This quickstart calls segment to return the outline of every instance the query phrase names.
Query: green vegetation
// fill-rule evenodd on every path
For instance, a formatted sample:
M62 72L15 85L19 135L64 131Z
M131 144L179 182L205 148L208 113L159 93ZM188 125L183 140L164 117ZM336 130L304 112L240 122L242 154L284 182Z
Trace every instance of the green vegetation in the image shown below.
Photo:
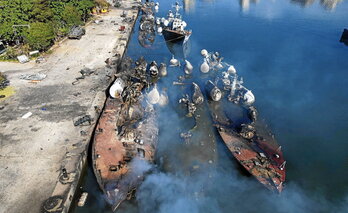
M45 51L53 44L54 40L66 36L72 25L79 25L87 21L91 10L96 4L93 0L0 0L0 39L11 47L16 45L16 49L21 49L23 45L29 45L31 50L36 50ZM13 50L9 46L8 51L12 55L18 50Z
M44 50L51 46L52 42L55 37L54 31L52 26L48 23L36 22L31 24L31 26L26 35L26 37L25 41L28 43L31 48L40 50Z

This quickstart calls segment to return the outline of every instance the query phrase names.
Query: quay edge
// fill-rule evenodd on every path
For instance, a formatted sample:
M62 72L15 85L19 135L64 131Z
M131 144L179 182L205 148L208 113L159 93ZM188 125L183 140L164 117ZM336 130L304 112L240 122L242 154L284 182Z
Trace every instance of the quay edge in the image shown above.
M103 109L106 99L105 91L99 91L95 97L90 112L95 112L95 114L91 116L95 118L89 127L86 135L81 137L81 146L71 152L67 152L65 158L62 163L62 168L56 182L54 190L49 198L48 198L42 203L41 212L46 213L52 212L57 213L68 213L74 199L78 195L76 194L83 171L86 166L89 146L96 125L101 112L96 113L94 109L97 105L99 109ZM125 23L121 25L126 25L126 29L128 29L126 39L122 38L118 39L125 41L126 45L117 45L114 50L114 55L119 55L118 61L123 58L125 53L136 22L139 14L139 8L125 8L123 6L115 9L131 12L136 15L134 19L131 23ZM119 63L111 65L111 67L116 68ZM141 0L135 0L134 3L141 3ZM109 81L110 84L114 79L113 77Z

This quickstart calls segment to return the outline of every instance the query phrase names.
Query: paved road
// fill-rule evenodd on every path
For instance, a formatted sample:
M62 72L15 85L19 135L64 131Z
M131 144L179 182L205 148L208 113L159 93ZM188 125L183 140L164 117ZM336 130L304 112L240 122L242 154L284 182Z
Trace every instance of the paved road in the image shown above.
M104 21L100 24L90 23L86 28L86 35L80 40L67 40L57 46L51 55L47 57L47 61L41 64L30 63L22 65L21 64L0 62L0 70L5 72L16 91L15 95L0 102L0 209L0 213L39 212L43 202L53 194L59 194L65 197L69 184L59 186L58 177L62 172L62 168L66 168L68 173L74 174L73 179L77 181L79 174L75 170L85 154L94 124L105 99L105 90L109 83L113 70L105 67L105 60L117 53L123 55L130 32L133 23L122 23L121 15L123 8L112 10L109 14L98 17ZM32 83L26 80L19 79L21 74L31 74L40 72L48 76L39 83ZM80 117L87 114L91 115L94 120L91 125L75 127L72 123ZM92 69L94 73L79 81L78 85L71 85L75 78L82 76L79 72L84 67ZM123 6L129 9L135 2L130 0L122 2ZM133 9L128 11L128 17L137 16L137 11ZM127 32L123 33L118 30L120 25L126 25ZM30 117L25 119L21 117L28 112L33 113ZM86 131L87 135L81 134L81 131Z

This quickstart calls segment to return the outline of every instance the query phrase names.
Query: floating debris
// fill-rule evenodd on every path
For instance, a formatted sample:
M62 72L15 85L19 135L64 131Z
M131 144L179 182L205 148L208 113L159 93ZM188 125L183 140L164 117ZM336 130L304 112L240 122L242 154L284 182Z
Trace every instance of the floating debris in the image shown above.
M243 98L244 104L249 105L253 104L255 101L255 97L251 91L252 90L247 90L246 88L246 92L244 94Z
M194 88L194 92L192 97L193 101L194 104L199 105L203 103L204 101L204 97L201 91L201 90L197 84L193 82L192 84Z
M206 59L203 60L205 61L201 64L200 69L200 71L203 73L208 73L210 69L210 68L208 64Z
M153 88L147 95L148 102L151 104L157 104L160 100L160 96L159 92L157 88L157 87L156 83L155 86Z
M188 112L186 116L188 117L192 117L195 113L197 109L196 105L192 102L189 102L187 105Z
M161 63L159 67L159 74L162 78L163 77L167 76L167 67L165 63Z
M194 115L197 109L196 105L192 102L188 94L186 94L181 98L179 99L179 103L181 104L185 104L187 108L188 114L187 112L186 116L189 117L195 116Z
M85 205L88 195L88 193L87 192L83 192L80 197L78 202L78 206L81 207L83 207Z
M155 12L158 12L159 10L159 4L160 3L156 2L154 8Z
M227 71L229 74L236 75L237 72L236 71L235 67L232 65L228 67Z
M222 93L220 89L210 80L209 80L207 84L206 88L208 92L210 99L214 101L220 101L221 97L222 97Z
M176 66L180 66L180 64L179 60L174 58L174 55L172 55L172 59L170 61L170 66L175 67Z
M141 46L145 48L147 48L151 47L155 40L156 35L155 30L156 26L153 8L152 4L148 2L144 2L146 3L143 3L141 9L142 13L140 21L138 36L138 40Z
M150 76L154 78L158 76L159 72L157 64L155 61L152 61L150 64L149 73L150 71Z
M252 106L251 105L248 109L248 116L251 121L254 122L257 120L258 113L256 107Z
M190 139L192 138L192 134L189 130L188 132L184 132L180 133L180 137L184 139L185 143L188 144Z
M185 60L185 64L184 69L185 74L189 75L190 74L192 73L193 67L191 63L187 60Z
M201 55L205 58L209 57L208 56L208 51L206 49L202 49L201 51Z
M164 106L168 104L169 100L167 93L164 91L160 94L160 98L158 103L160 106Z

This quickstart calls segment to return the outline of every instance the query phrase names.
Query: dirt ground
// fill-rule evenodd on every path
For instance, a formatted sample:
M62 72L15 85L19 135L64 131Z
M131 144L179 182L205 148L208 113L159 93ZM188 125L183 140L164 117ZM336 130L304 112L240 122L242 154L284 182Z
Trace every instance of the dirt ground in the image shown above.
M41 212L43 202L53 194L58 192L57 183L64 167L68 173L75 173L74 180L78 180L79 174L74 171L74 166L66 166L70 163L76 161L73 165L80 164L81 157L86 151L92 132L93 127L105 100L105 90L110 83L110 78L114 70L106 67L105 60L117 53L123 55L130 35L133 22L122 22L123 18L120 16L126 7L128 12L127 17L137 16L137 9L131 9L137 2L130 0L122 1L122 8L113 9L106 15L97 18L104 21L97 24L93 22L86 26L86 35L79 40L66 40L55 47L53 53L47 57L45 62L38 64L31 62L24 64L0 62L0 71L5 73L15 91L13 95L0 101L0 213ZM20 79L22 74L35 74L42 73L47 76L43 80L36 82ZM80 126L74 126L74 122L83 115L90 115L93 120L90 126L88 122ZM80 70L87 67L94 72L83 79L77 81L75 85L71 84L81 75ZM126 32L118 31L121 24L126 26ZM61 187L64 191L61 195L65 201L64 187L70 187L68 183ZM21 117L30 111L32 115L27 118Z

